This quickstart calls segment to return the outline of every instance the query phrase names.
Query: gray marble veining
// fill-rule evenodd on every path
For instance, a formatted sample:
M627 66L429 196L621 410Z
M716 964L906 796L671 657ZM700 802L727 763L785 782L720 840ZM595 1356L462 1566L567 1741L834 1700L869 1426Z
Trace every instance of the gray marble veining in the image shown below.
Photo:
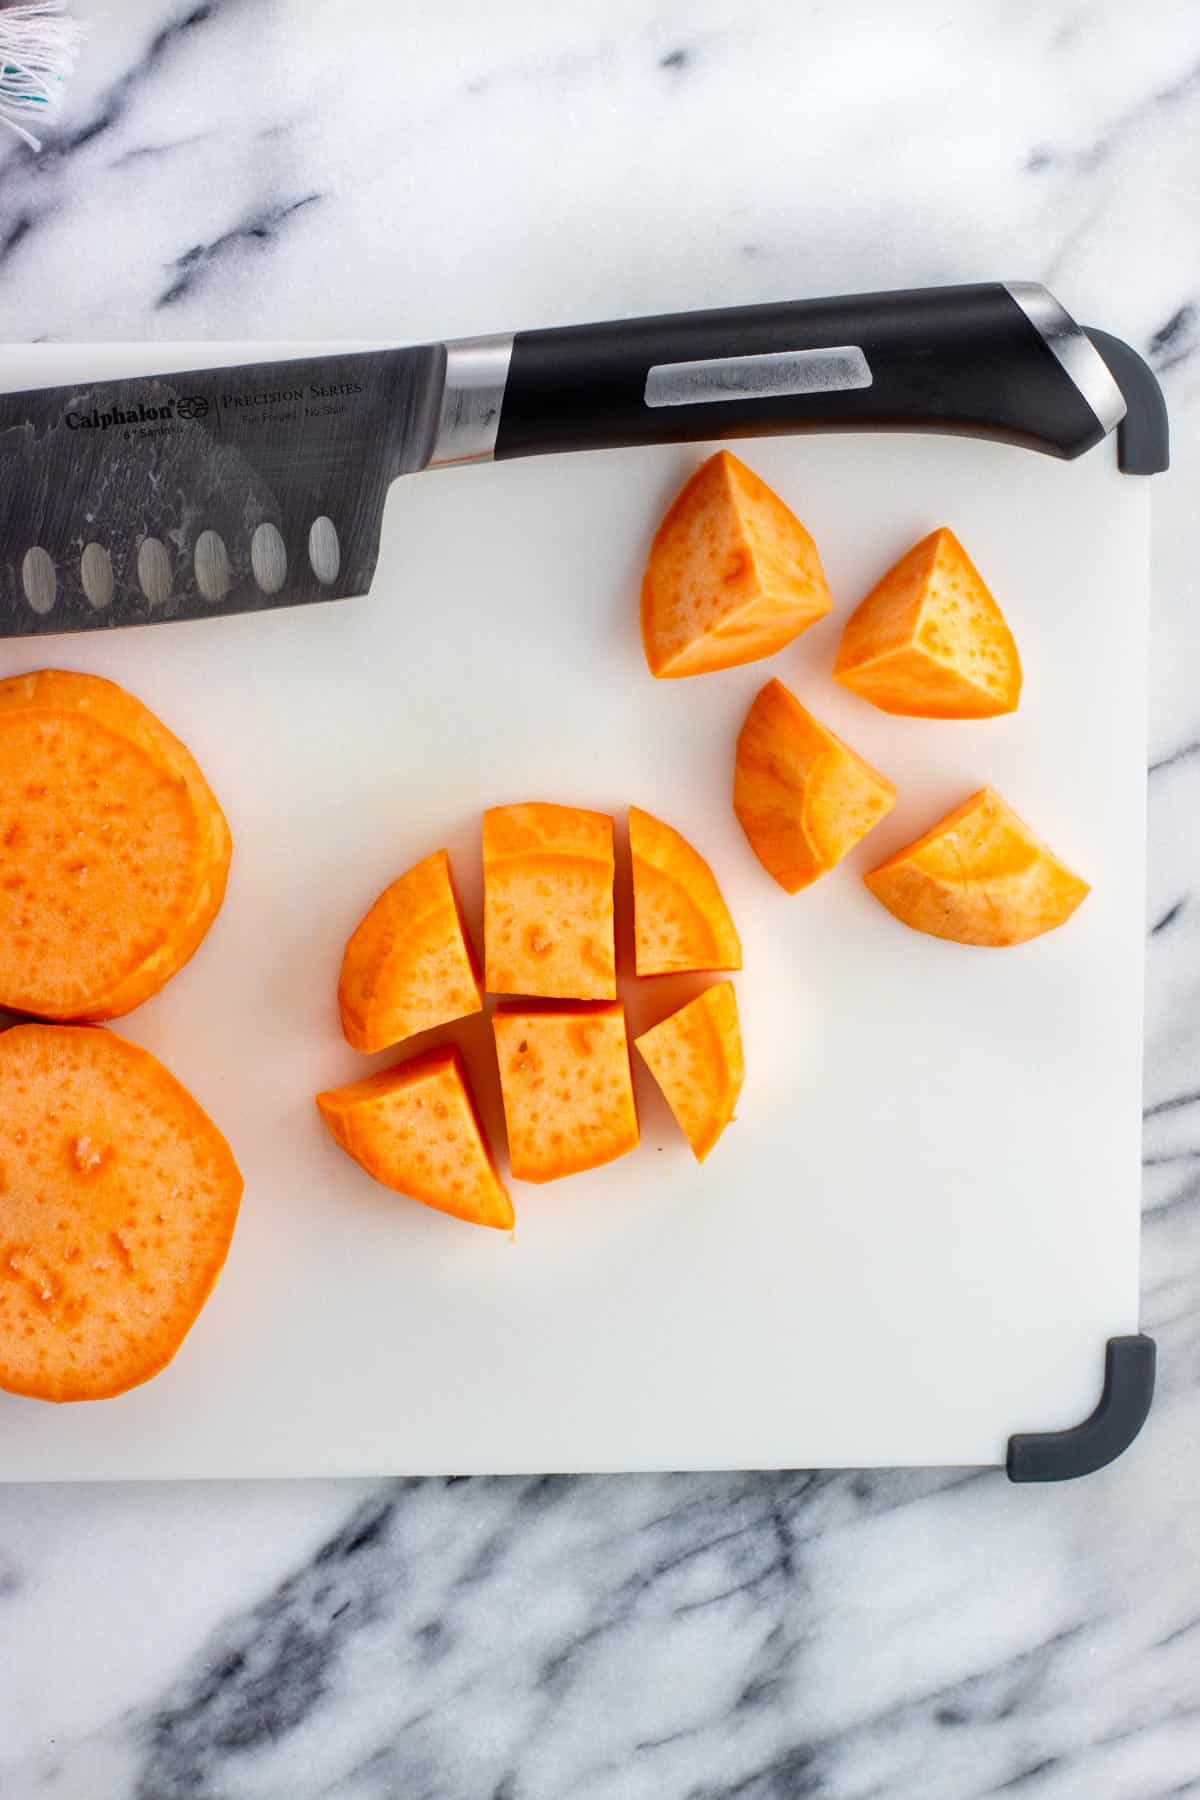
M976 1471L0 1491L0 1795L18 1800L392 1800L985 1800L1159 1800L1200 1793L1200 659L1198 455L1200 448L1200 16L1193 5L1054 0L1036 10L977 0L845 5L612 0L606 7L264 0L94 0L89 44L59 130L39 159L13 145L0 164L0 333L13 337L438 336L694 305L994 276L1050 281L1077 315L1129 337L1155 364L1173 412L1175 468L1156 490L1143 1322L1160 1342L1160 1398L1135 1452L1085 1484L1033 1492Z

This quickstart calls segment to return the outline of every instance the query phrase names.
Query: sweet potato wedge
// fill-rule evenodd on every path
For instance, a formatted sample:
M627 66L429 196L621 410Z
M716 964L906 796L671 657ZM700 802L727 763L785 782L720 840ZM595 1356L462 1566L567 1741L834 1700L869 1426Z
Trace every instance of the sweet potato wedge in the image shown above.
M643 810L630 806L629 823L635 930L635 966L638 977L693 971L736 970L742 968L742 944L709 863L676 830Z
M474 1103L459 1049L449 1046L417 1055L398 1065L315 1097L319 1112L336 1140L375 1180L426 1205L467 1222L504 1230L512 1228L514 1216L509 1196L501 1182Z
M647 664L655 677L678 678L743 664L773 654L830 611L832 600L813 538L776 493L732 453L722 449L697 469L668 510L653 541L641 589L642 635Z
M949 719L984 718L1012 712L1018 707L1023 675L1016 645L1002 611L952 530L941 528L918 543L884 575L847 621L835 665L834 678L887 713Z
M171 1360L201 1310L225 1261L238 1212L243 1183L229 1146L199 1105L149 1052L102 1028L30 1023L0 1033L0 1389L60 1403L113 1397L153 1377Z
M439 849L385 888L347 941L337 990L343 1033L351 1047L369 1054L386 1049L417 1033L482 1010L483 1000L479 974L453 881L448 852Z
M493 1019L513 1178L542 1183L603 1165L635 1148L640 1139L624 1008L618 1003L553 1008L521 1004L501 1005Z
M571 806L535 802L491 808L483 816L483 849L486 988L493 993L576 999L614 999L616 992L613 905L614 855L611 817Z
M753 850L769 873L789 894L802 890L837 864L890 810L895 800L894 785L826 727L820 724L779 680L772 680L756 696L739 735L735 762L734 809Z
M915 931L969 945L1007 948L1062 926L1089 893L1089 884L1070 871L993 790L985 787L936 824L928 832L864 877L868 887L888 910Z
M126 1013L161 988L198 948L223 900L231 852L231 835L220 808L191 754L141 702L100 677L50 670L0 681L0 1007L55 1020L103 1020Z
M714 985L635 1039L635 1044L657 1082L699 1162L706 1159L732 1117L744 1082L744 1063L734 985L727 981Z

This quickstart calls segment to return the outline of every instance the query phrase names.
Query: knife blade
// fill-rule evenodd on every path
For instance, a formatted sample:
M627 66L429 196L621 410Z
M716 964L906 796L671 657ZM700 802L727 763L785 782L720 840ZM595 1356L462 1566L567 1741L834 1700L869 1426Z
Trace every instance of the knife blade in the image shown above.
M846 429L938 430L1002 439L1059 456L1076 456L1101 440L1126 412L1121 388L1090 338L1043 288L991 284L730 309L386 350L343 352L0 394L0 636L24 636L199 618L366 593L374 573L388 488L397 477L447 463L544 452L787 431Z
M429 462L445 384L446 349L440 346L281 361L38 390L0 397L0 632L19 635L138 624L348 596L368 590L377 558L384 501L392 479Z

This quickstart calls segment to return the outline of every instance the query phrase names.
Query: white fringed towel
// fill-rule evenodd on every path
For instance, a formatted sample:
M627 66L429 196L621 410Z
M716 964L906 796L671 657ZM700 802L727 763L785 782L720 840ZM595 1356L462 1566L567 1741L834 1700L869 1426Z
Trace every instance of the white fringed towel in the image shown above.
M64 0L34 0L0 9L0 120L37 152L42 143L25 121L40 114L44 119L56 108L65 79L72 69L84 28L67 14Z

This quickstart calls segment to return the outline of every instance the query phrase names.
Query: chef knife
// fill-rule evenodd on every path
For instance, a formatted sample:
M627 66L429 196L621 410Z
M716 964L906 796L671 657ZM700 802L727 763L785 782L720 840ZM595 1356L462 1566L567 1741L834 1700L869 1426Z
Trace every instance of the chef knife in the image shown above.
M918 430L980 435L1072 459L1098 443L1125 415L1125 397L1097 343L1116 344L1078 326L1046 290L1033 284L986 284L755 306L366 352L339 353L0 394L0 636L21 636L203 617L362 594L372 583L387 492L396 477L450 464L572 450L810 430Z

